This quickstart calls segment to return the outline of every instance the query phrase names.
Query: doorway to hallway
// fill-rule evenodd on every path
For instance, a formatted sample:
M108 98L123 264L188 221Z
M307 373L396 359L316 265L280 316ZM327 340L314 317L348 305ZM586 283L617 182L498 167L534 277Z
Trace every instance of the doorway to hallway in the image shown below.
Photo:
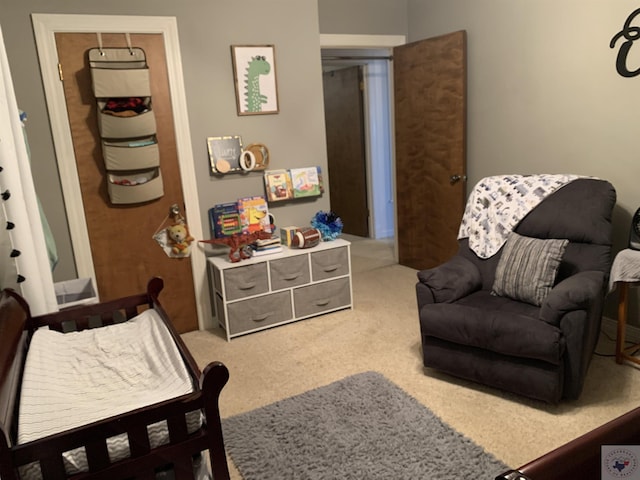
M359 175L363 176L365 182L364 193L366 206L359 208L362 219L367 224L364 235L362 229L354 230L354 234L376 239L394 239L396 234L395 229L395 201L392 111L391 106L391 50L393 46L406 43L403 36L321 35L323 75L345 69L357 68L361 72L362 98L361 116L364 141L364 160ZM353 189L355 184L348 179L337 180L328 172L331 188ZM327 136L334 130L340 131L342 125L327 125ZM328 138L328 151L331 155L331 139ZM342 161L360 162L352 157ZM332 171L332 162L329 158L329 166ZM327 123L332 120L327 115Z

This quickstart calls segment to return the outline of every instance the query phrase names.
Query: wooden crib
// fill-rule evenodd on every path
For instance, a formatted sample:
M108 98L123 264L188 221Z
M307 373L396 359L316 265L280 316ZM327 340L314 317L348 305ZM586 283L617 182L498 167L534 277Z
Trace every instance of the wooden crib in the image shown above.
M219 396L229 377L228 369L221 362L211 362L201 372L192 356L170 322L157 297L164 284L160 278L153 278L148 283L147 292L103 303L78 307L32 318L27 303L17 293L5 289L0 295L0 477L4 480L18 480L24 466L38 461L43 479L135 479L174 478L178 480L197 478L193 465L205 463L208 450L213 478L217 480L229 478L218 403ZM43 326L58 332L82 331L126 322L137 317L147 309L153 309L158 314L173 340L193 385L192 392L21 444L17 442L20 398L26 358L35 331ZM85 472L68 474L63 455L68 451L84 447L88 468ZM115 461L111 461L107 440L118 435L128 440L129 457ZM166 426L168 440L163 445L152 447L147 426L158 423ZM196 430L188 433L186 416L195 412L203 419Z
M603 460L601 454L602 446L607 445L621 446L628 445L640 445L640 406L602 425L526 464L515 470L510 470L498 476L495 480L566 480L570 479L591 480L601 480Z

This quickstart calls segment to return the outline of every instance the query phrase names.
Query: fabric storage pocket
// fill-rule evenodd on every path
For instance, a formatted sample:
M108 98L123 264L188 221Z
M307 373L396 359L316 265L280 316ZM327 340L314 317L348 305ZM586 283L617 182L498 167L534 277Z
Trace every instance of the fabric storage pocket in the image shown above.
M122 140L102 140L103 156L107 170L137 170L150 168L159 166L159 148L155 136L146 138Z
M148 137L156 134L156 123L154 114L151 107L151 98L145 100L147 109L146 111L129 116L123 116L105 110L106 102L102 101L98 101L99 112L98 117L98 124L101 137L107 139Z
M104 68L92 68L91 70L94 93L95 97L100 98L129 97L150 97L151 95L149 68L124 69Z
M271 289L276 290L309 283L310 277L309 270L308 255L300 255L287 258L280 259L269 262L270 267Z
M269 288L268 283L268 276L266 263L260 263L249 265L225 270L224 274L225 288L225 294L228 301L260 294L268 292Z
M108 173L108 192L112 203L117 204L126 204L146 202L161 197L164 193L161 173L159 167L147 170L126 172L120 173Z
M349 258L346 246L339 248L326 250L311 253L312 276L314 281L317 281L349 274Z
M255 298L228 304L228 315L229 333L233 334L242 332L246 332L289 320L293 319L293 313L290 292L286 291Z
M348 307L351 303L351 297L349 279L347 277L293 289L294 297L295 312L297 317L302 317L314 315L324 312Z

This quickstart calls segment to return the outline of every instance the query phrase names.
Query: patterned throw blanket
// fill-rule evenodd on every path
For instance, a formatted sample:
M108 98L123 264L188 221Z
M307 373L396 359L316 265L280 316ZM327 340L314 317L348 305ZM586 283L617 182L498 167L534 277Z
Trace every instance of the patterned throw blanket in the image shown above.
M469 247L481 258L489 258L499 251L506 240L508 235L523 218L548 195L579 177L575 175L563 174L540 174L538 175L510 175L486 177L477 183L468 199L458 235L458 239L469 238Z

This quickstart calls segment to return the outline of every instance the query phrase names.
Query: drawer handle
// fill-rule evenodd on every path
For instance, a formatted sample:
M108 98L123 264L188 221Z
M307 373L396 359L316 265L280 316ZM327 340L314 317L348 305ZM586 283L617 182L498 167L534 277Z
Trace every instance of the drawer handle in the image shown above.
M264 321L274 314L274 312L263 312L261 315L256 317L252 318L253 321L257 323Z
M327 273L335 271L339 268L340 268L340 264L334 264L336 265L332 265L324 267L324 272L328 272Z
M319 307L323 307L329 304L331 300L328 298L326 299L321 299L316 301L315 304L315 305Z
M282 278L286 281L292 281L297 279L300 275L300 273L292 273L294 274L290 274Z
M250 282L252 283L248 283L241 285L240 285L237 287L241 290L249 290L253 288L255 288L256 284L255 282Z

